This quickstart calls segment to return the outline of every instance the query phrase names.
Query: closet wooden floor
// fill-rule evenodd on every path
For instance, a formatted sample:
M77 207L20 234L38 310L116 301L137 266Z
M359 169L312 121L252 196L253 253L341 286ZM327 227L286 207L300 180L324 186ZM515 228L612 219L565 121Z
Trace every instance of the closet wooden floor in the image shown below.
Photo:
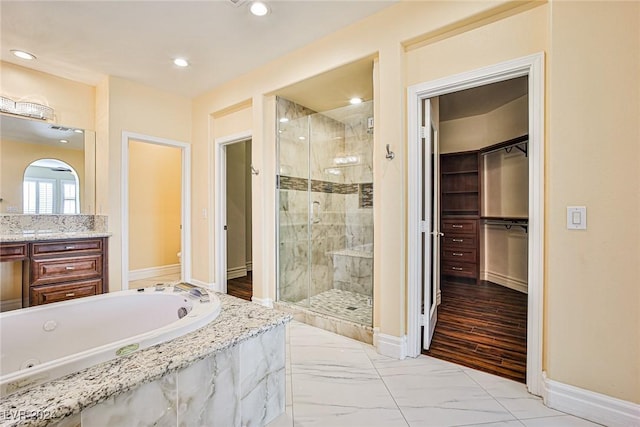
M441 281L441 293L442 301L438 308L438 320L429 351L423 351L424 354L522 382L526 382L526 339L527 317L527 295L517 291L483 280L480 284L449 281Z
M251 301L252 295L252 272L248 272L246 276L229 280L227 282L227 294L246 300Z

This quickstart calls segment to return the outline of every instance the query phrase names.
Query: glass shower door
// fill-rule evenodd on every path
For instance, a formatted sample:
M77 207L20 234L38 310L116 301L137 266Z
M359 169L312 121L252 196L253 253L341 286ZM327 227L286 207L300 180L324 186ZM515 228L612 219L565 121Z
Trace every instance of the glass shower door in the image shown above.
M278 138L279 181L278 190L279 203L278 278L279 300L316 312L368 326L372 325L373 286L372 133L372 103L316 113L289 101L278 98L278 112L279 121Z

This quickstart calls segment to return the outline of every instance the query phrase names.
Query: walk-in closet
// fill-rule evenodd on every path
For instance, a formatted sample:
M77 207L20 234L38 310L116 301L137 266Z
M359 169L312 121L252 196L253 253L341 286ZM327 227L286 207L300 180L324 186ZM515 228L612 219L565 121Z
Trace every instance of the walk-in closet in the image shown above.
M523 77L439 96L439 177L440 249L440 288L438 294L438 322L427 354L524 382L526 374L527 277L529 163L528 158L528 114L527 77Z

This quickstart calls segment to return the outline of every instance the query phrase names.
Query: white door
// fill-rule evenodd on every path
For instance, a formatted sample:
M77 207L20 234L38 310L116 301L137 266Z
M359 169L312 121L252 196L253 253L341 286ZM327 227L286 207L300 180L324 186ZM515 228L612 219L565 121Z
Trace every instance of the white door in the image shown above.
M430 346L437 320L437 297L440 286L440 239L442 235L440 231L439 182L439 147L438 143L439 125L439 98L422 100L422 126L420 152L422 176L421 183L421 225L422 237L421 241L422 255L421 281L423 292L423 349L428 350Z

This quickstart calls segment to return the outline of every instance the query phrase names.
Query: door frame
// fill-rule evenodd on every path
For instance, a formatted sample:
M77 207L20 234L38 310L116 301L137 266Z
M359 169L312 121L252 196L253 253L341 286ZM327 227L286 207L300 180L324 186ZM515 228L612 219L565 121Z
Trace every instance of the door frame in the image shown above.
M219 292L227 293L227 234L224 229L226 223L227 213L227 183L226 174L227 154L226 149L228 145L252 140L252 132L249 130L227 136L214 139L215 167L216 172L215 181L215 209L214 216L215 244L214 248L215 258L215 268L214 289Z
M121 254L122 290L128 289L129 277L129 142L133 140L153 144L179 148L181 152L181 222L182 226L181 235L181 281L191 281L191 145L185 142L131 132L123 131L121 141L121 235L122 249Z
M529 155L528 299L527 341L527 364L526 383L529 391L537 396L542 394L543 291L544 265L544 52L531 55L439 79L410 86L407 91L408 133L408 292L407 329L407 352L409 356L416 357L421 354L421 301L422 287L419 280L420 272L419 206L416 204L419 199L417 181L421 178L417 156L417 146L420 138L421 100L528 75Z

